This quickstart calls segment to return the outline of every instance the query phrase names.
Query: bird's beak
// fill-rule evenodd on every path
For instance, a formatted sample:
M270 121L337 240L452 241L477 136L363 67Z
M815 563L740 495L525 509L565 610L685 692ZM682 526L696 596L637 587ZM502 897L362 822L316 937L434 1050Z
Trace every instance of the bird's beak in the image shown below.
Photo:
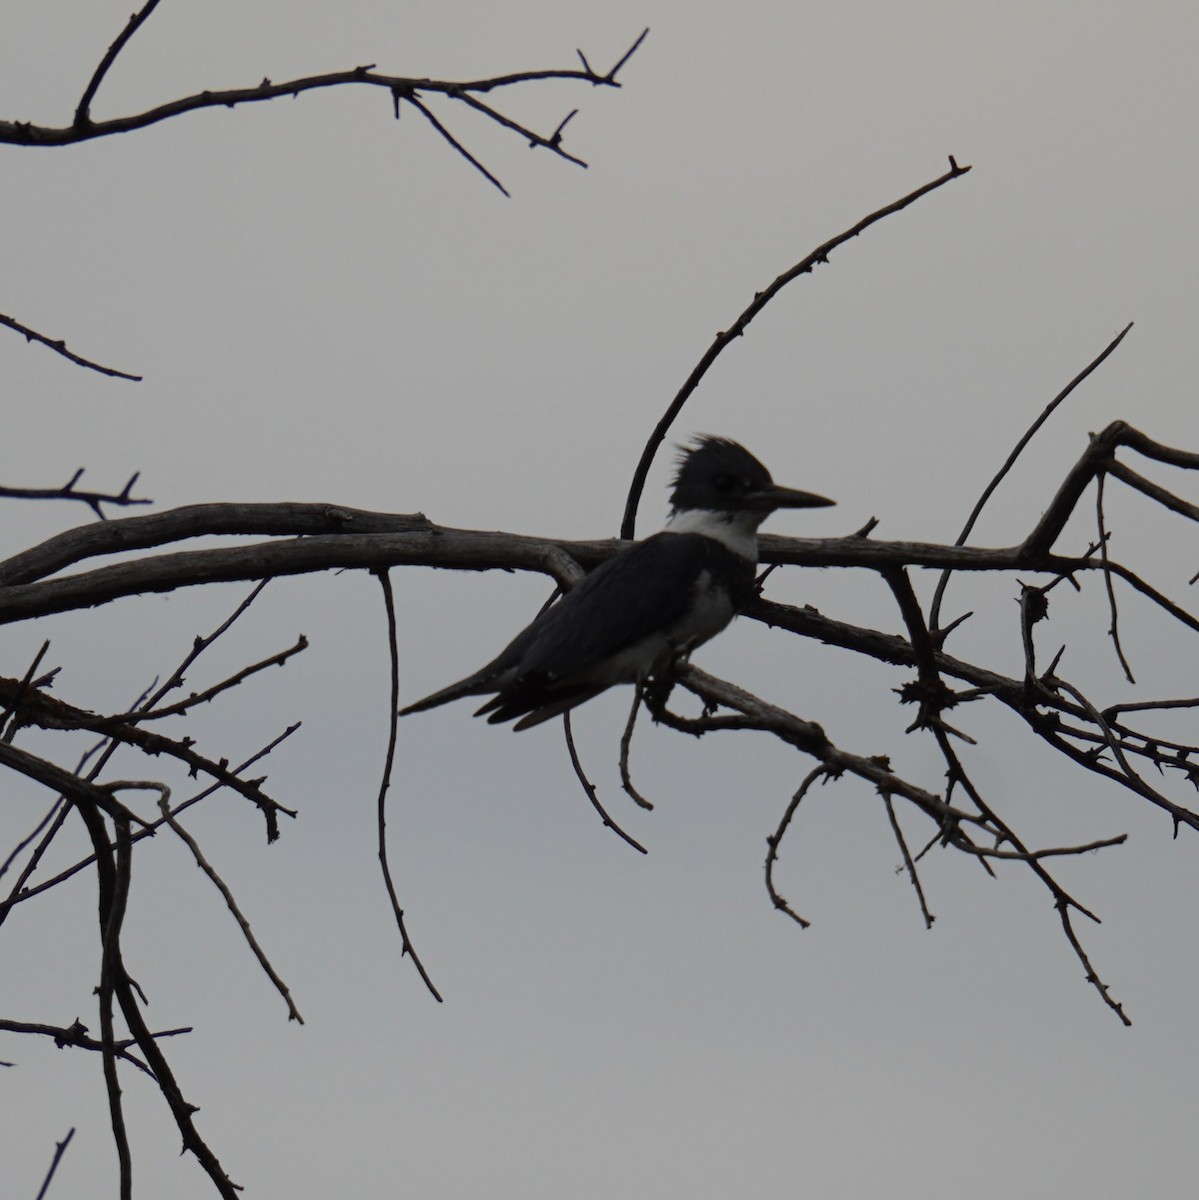
M756 505L767 511L772 511L782 508L804 508L833 506L836 502L816 494L779 486L774 485L757 493L753 498Z

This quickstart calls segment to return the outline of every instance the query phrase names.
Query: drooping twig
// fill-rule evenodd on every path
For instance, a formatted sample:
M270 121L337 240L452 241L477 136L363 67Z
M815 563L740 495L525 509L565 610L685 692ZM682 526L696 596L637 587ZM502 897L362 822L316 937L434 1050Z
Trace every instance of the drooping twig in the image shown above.
M786 807L774 834L767 836L768 852L765 861L765 883L768 894L775 909L784 913L805 929L810 927L811 922L801 916L777 890L774 883L774 870L779 854L780 845L802 800L817 780L831 777L827 768L822 765L813 769L805 778Z
M399 665L394 598L387 572L379 572L378 576L383 593L387 623L391 677L389 704L389 734L384 766L377 801L377 820L378 854L383 878L401 938L401 955L408 955L431 995L440 1003L442 998L414 947L408 934L404 912L400 905L389 866L386 835L386 797L390 784L396 746L399 703Z
M1000 837L1012 845L1017 855L1032 871L1051 893L1069 944L1084 968L1087 980L1096 990L1106 1005L1112 1010L1126 1027L1132 1024L1119 1002L1112 997L1108 985L1104 984L1095 971L1073 927L1071 913L1072 909L1098 923L1099 918L1067 893L1041 863L1043 856L1030 851L1013 832L1010 827L997 816L968 777L959 759L943 733L938 732L938 741L953 774L962 784L989 824L998 832Z
M618 825L607 812L599 800L597 790L585 774L574 743L569 711L563 713L563 721L564 735L571 763L577 778L589 801L600 817L604 825L634 849L643 854L647 854L646 848Z
M421 113L437 133L459 154L464 158L506 197L510 197L510 193L495 175L453 135L428 107L413 92L402 97Z
M901 853L905 869L917 897L926 928L931 929L936 919L929 909L916 865L908 847L896 814L893 801L889 793L883 793L883 798L890 825Z
M227 884L207 860L198 844L173 815L170 808L170 789L160 785L159 806L163 819L191 852L198 866L218 890L241 930L246 941L266 975L284 1000L288 1010L288 1018L302 1025L304 1021L292 998L289 988L277 973L262 949ZM115 783L108 786L114 789L131 785Z
M653 804L643 796L633 784L629 764L629 759L633 732L637 715L642 703L645 688L639 681L634 687L634 697L627 722L621 738L619 762L622 787L634 802L641 808L652 810Z

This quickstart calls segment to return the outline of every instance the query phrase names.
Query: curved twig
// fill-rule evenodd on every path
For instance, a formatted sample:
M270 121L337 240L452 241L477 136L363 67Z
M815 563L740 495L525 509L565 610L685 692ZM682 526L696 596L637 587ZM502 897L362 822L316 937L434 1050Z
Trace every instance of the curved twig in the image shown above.
M788 284L802 275L811 273L817 265L827 262L832 251L856 237L877 222L907 207L928 193L969 172L971 166L959 166L951 155L947 172L905 196L866 216L850 228L822 244L759 292L728 329L718 334L680 389L651 433L633 474L621 524L621 538L627 540L633 538L638 506L650 468L657 451L686 402L724 349L743 334L756 315Z
M1130 322L1105 349L1080 372L1049 402L1016 444L999 470L986 487L972 510L954 544L959 546L964 545L988 500L1012 468L1027 445L1052 414L1076 388L1112 354L1134 325ZM938 580L930 610L929 626L934 633L938 632L941 605L951 571L947 568Z
M562 713L565 739L571 763L577 778L589 801L600 817L604 825L634 849L643 854L647 854L646 848L618 825L607 812L599 800L597 790L585 774L574 743L569 711Z
M811 922L801 916L777 890L774 883L774 868L778 859L780 845L801 802L817 779L833 777L828 769L822 765L812 769L791 798L773 834L766 837L768 852L765 861L765 885L773 906L805 929L810 927Z

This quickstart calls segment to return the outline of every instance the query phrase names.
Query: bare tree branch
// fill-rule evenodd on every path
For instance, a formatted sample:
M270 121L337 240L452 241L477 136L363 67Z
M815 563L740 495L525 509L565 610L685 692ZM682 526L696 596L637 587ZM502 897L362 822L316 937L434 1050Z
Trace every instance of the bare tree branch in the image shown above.
M105 366L99 363L76 354L68 349L64 341L42 334L6 315L0 314L0 325L5 326L24 336L27 342L38 342L77 365L104 375L136 382L142 381L143 377ZM0 143L6 140L3 135L5 123L0 121Z
M106 493L80 489L75 486L84 473L84 468L79 468L65 485L59 488L16 488L0 486L0 498L31 500L46 500L77 501L87 504L101 521L107 519L103 506L125 507L152 504L150 499L133 497L130 493L141 473L135 472L119 493Z
M58 1048L70 1047L99 1052L104 1048L104 1042L87 1036L87 1027L77 1020L69 1027L59 1027L39 1023L21 1022L0 1018L0 1031L21 1034L42 1036L52 1038ZM127 1061L152 1078L153 1074L143 1061L128 1052L128 1048L136 1044L136 1040L131 1038L115 1043L114 1052L123 1060ZM184 1035L193 1032L191 1026L154 1032L152 1036L159 1039Z
M467 80L449 80L387 74L376 71L374 63L275 83L267 78L253 86L195 93L131 115L97 121L90 116L90 105L101 80L125 44L155 6L153 2L135 14L103 60L86 89L71 125L59 127L0 119L0 144L46 147L71 145L107 136L140 130L187 113L214 108L232 108L334 87L365 86L379 89L389 96L411 101L425 93L462 101L499 90L555 79L619 89L617 74L649 33L645 30L607 73L575 68L538 69ZM553 135L541 137L496 113L487 106L479 105L475 109L527 140L569 161L578 161L561 148L562 121Z

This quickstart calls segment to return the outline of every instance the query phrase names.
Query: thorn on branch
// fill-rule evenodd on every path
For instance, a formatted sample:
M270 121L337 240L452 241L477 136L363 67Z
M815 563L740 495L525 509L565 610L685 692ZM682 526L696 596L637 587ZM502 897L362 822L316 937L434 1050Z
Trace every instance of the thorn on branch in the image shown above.
M88 1032L88 1027L77 1017L70 1026L55 1035L54 1040L56 1047L61 1049L67 1046L80 1044Z
M413 98L417 95L416 90L396 84L390 89L393 102L394 119L398 121L401 117L401 104L402 100Z
M1020 602L1029 624L1034 624L1046 618L1048 613L1048 600L1043 587L1026 584L1019 580L1021 588L1021 598Z
M972 610L962 614L946 625L935 630L930 630L930 636L936 649L941 650L949 634L974 615Z

